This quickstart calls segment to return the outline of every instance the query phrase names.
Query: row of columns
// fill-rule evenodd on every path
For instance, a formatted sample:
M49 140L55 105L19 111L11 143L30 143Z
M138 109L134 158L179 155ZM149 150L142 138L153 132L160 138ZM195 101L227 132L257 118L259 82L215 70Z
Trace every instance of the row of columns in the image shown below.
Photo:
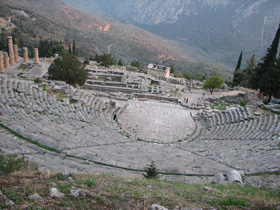
M3 56L1 52L0 55L0 72L2 73L5 71L4 68L10 68L10 65L14 65L15 63L19 62L18 50L18 46L17 45L13 45L12 37L10 36L6 38L8 39L8 50L9 54L6 52L4 52L4 65L3 62ZM28 53L28 49L27 47L23 47L23 54L24 62L29 62ZM37 64L39 63L39 57L38 48L34 48L34 63Z

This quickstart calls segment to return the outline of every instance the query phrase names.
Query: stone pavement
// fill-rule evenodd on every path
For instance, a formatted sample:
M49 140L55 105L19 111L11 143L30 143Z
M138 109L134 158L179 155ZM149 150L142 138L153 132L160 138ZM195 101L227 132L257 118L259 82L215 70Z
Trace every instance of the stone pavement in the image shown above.
M141 102L136 100L129 103L125 110L120 114L118 118L118 122L122 129L127 133L136 138L146 141L156 142L161 143L168 143L177 142L191 136L195 129L195 124L191 116L191 112L189 110L185 109L174 103L164 103L153 101L149 101Z

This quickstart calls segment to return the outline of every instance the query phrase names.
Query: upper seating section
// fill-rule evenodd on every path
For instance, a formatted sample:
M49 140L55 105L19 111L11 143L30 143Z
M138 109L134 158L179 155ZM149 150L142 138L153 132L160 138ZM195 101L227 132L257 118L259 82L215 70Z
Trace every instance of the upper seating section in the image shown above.
M273 136L280 136L280 120L278 115L269 114L268 116L263 116L255 117L250 108L246 107L236 107L238 108L233 108L227 111L223 111L209 115L204 120L206 129L202 133L200 136L201 140L260 140L268 140L273 138Z

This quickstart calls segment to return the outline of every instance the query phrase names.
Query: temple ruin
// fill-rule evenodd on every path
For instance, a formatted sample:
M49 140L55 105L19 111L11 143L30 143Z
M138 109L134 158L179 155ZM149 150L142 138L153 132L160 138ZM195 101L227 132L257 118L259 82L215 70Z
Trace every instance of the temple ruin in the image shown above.
M168 77L166 78L170 77L170 73L171 67L167 67L162 65L150 64L149 64L147 68L147 74L150 75L151 75L157 78L162 77Z
M10 68L10 64L9 57L7 52L4 52L4 64L5 68Z
M0 52L0 71L2 74L5 70L4 71L3 59L2 52Z
M28 48L27 47L23 47L23 54L24 62L27 63L29 62L28 53Z
M18 50L18 46L16 45L14 45L14 59L17 64L19 61Z
M37 64L39 63L39 57L38 48L34 48L34 63Z
M13 65L15 64L14 52L13 45L12 37L10 35L8 38L7 36L8 42L8 47L10 62L10 64Z

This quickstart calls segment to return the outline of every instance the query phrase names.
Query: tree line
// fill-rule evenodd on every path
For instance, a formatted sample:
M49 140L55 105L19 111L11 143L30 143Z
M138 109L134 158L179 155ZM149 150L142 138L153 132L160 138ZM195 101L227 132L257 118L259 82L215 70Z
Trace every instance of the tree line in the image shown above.
M260 95L264 96L265 102L270 102L272 97L280 98L280 54L278 50L279 46L280 36L280 23L278 29L270 47L266 50L266 54L257 64L254 54L248 62L247 60L247 66L243 69L241 69L242 55L242 51L240 54L236 68L234 72L233 81L233 85L237 86L238 85L258 90Z

